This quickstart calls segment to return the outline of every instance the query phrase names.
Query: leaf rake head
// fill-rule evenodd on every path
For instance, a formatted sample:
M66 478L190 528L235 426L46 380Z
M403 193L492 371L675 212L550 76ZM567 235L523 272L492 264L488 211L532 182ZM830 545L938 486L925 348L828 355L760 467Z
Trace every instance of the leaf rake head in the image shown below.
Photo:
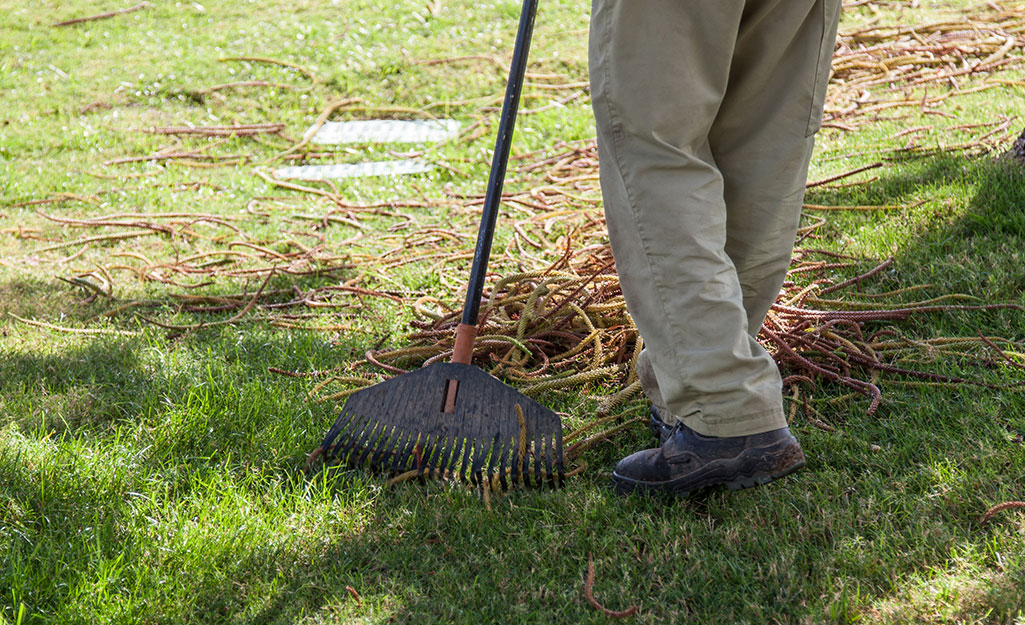
M497 480L504 489L517 482L529 485L562 484L564 475L561 422L556 414L475 366L456 363L437 363L366 388L349 396L342 412L320 446L325 461L398 473L415 470L422 476L455 478L476 485ZM448 390L453 383L458 385L453 405Z

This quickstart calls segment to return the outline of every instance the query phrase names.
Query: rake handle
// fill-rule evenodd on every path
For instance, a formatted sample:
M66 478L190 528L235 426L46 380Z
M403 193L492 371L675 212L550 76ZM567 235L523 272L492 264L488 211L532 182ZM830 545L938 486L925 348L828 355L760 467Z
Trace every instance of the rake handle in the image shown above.
M471 364L473 348L477 332L476 326L463 323L457 325L455 343L451 362L463 364Z
M476 326L462 323L457 326L455 344L450 362L469 365L472 359L473 347L477 332ZM458 393L459 383L455 380L449 380L445 389L445 401L442 411L449 414L454 411Z
M520 18L492 162L461 323L457 326L455 343L451 363L471 364L481 300L497 220L519 102L522 89L538 0L523 0ZM459 385L457 381L450 380L445 391L444 413L452 413L455 408Z
M538 0L524 0L508 79L507 86L482 214L461 324L476 327L492 243L497 220L516 116L521 93ZM462 353L455 351L452 361L469 365L472 346L472 338ZM459 346L459 334L457 330L457 349Z

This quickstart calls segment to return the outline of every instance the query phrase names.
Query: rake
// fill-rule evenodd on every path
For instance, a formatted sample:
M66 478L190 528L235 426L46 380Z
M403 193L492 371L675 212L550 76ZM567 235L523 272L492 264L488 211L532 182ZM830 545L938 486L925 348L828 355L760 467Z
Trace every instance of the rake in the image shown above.
M504 489L511 483L536 484L563 482L562 428L558 415L471 364L480 305L499 207L538 0L524 0L520 19L462 317L457 329L451 362L432 364L351 394L337 420L311 458L322 453L325 460L395 472L417 471L421 475L453 477L475 484L494 483L496 477Z

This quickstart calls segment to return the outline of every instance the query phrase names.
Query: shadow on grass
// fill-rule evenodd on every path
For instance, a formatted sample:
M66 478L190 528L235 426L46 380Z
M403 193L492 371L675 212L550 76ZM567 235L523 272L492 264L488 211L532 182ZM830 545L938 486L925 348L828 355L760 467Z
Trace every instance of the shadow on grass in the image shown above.
M54 318L65 316L75 317L84 315L84 308L77 304L68 286L55 279L47 279L31 276L24 276L0 284L0 326L11 321L7 313L12 313L24 318L34 318L42 316Z
M883 243L890 242L896 261L894 269L906 287L918 282L932 284L936 292L969 294L992 301L1001 300L1021 303L1025 284L1025 165L1006 159L939 154L926 157L905 158L890 165L891 172L868 185L842 189L813 189L808 192L807 203L843 206L858 205L908 205L920 200L929 201L924 208L868 213L834 213L828 216L834 231L849 232L866 226L877 231L869 236ZM899 234L890 240L885 235L888 230Z
M0 401L8 418L14 418L21 431L52 435L73 434L80 431L103 432L112 424L144 415L154 410L160 401L161 394L155 371L141 362L136 345L124 339L115 340L101 339L81 346L58 352L48 349L43 353L29 351L7 352L0 365Z
M832 187L828 185L810 188L806 195L806 202L810 204L839 205L897 205L916 200L921 193L957 182L965 178L965 167L970 163L965 157L951 154L921 155L912 153L884 163L883 175L872 176L878 169L860 175L861 180L870 176L878 178L866 185ZM841 180L837 184L842 186L846 180Z
M242 310L256 294L263 284L263 277L241 280L229 276L199 289L187 289L155 284L151 288L161 292L149 297L136 296L115 299L99 295L93 290L55 278L43 278L36 275L23 275L0 284L0 321L7 321L9 312L21 317L54 323L65 319L75 322L93 322L104 318L116 326L136 328L136 314L180 313L184 318L181 324L209 322L226 319ZM275 304L279 306L299 298L302 293L327 285L336 284L349 267L328 268L322 272L299 275L279 274L272 277L263 288L258 304L263 305ZM140 305L130 308L123 308L132 301Z
M924 233L903 251L899 260L917 269L918 274L940 287L953 292L962 292L978 296L988 303L1007 302L1025 304L1025 165L1008 160L992 161L986 160L970 164L971 198L965 211L951 222Z

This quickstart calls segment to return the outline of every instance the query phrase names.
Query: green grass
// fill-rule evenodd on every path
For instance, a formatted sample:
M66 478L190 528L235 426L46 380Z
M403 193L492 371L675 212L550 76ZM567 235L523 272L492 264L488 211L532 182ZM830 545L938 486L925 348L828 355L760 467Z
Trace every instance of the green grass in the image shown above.
M76 219L127 212L201 212L235 218L250 242L278 244L284 231L317 232L327 251L352 258L336 276L276 276L269 287L305 289L365 275L366 286L458 305L465 266L424 261L382 273L374 258L401 240L401 222L475 234L474 209L451 210L440 198L483 192L498 111L483 108L503 93L504 69L479 57L430 65L420 60L509 55L518 12L517 2L439 3L347 1L158 3L135 14L55 29L51 22L129 6L103 1L22 3L0 0L0 462L0 623L597 623L609 620L583 599L588 553L596 560L595 597L613 609L638 604L641 623L1025 623L1025 515L1012 509L981 528L976 521L990 505L1025 496L1025 397L1020 391L904 385L883 378L884 405L869 418L863 398L825 404L843 391L824 386L817 403L837 432L818 430L798 412L792 425L809 456L806 470L770 487L734 493L713 492L683 503L612 494L608 474L616 459L651 442L641 426L585 454L588 469L561 491L515 491L494 499L491 512L471 489L439 483L392 488L365 472L336 470L306 478L299 469L334 419L336 408L306 398L318 380L273 375L268 366L304 372L346 366L376 344L402 345L412 311L370 298L323 312L313 324L348 323L351 332L288 330L246 320L186 334L103 313L132 298L154 299L146 314L171 325L210 319L175 307L181 288L115 275L114 300L82 301L86 293L57 279L88 272L124 250L164 261L219 247L233 235L217 225L195 226L205 239L142 238L94 245L67 261L79 247L39 255L39 247L94 233L49 222L34 211ZM897 258L891 270L863 288L871 293L930 283L916 298L963 292L983 303L1025 303L1025 173L983 155L938 151L885 161L874 184L810 191L809 204L919 206L888 211L830 213L815 245L872 259ZM251 153L253 160L235 167L196 169L170 163L103 164L111 158L152 154L171 140L139 131L153 126L280 122L297 139L328 103L349 97L366 107L401 107L486 125L481 138L428 148L430 159L450 165L416 177L340 181L339 194L351 203L422 198L427 206L396 209L405 216L367 215L363 240L343 246L357 231L341 223L317 230L294 215L324 215L331 203L271 186L252 172L291 144L284 138L236 138L210 149L218 154ZM1025 127L1025 88L1011 85L949 100L942 109L950 118L923 114L820 135L810 178L819 179L874 162L905 141L893 136L909 126L935 125L922 146L950 145L969 136L953 127L1018 115L1011 128ZM586 81L587 5L557 1L541 5L531 67L539 83ZM1025 315L1006 309L922 315L897 326L908 337L995 335L1025 341ZM587 95L519 120L514 151L520 155L594 135ZM594 386L544 397L575 425L591 417L597 398L617 389ZM1009 363L980 371L968 362L939 361L920 365L950 375L971 374L998 385L1023 378ZM879 9L882 20L924 21L964 2L891 3ZM132 336L70 334L16 322L8 313L61 326L130 332ZM253 292L261 281L223 278L198 293ZM293 86L198 92L215 84L259 79ZM339 149L331 160L388 158L387 148ZM301 65L318 79L276 64L217 60L233 56L266 56ZM95 201L16 206L57 193L95 196ZM557 96L528 84L524 109L543 107ZM845 27L875 19L871 7L846 12ZM183 150L209 146L206 139L184 138ZM531 188L536 178L509 181L511 190ZM507 260L496 264L496 275L516 270ZM336 119L374 114L351 108ZM449 249L470 249L469 237Z

